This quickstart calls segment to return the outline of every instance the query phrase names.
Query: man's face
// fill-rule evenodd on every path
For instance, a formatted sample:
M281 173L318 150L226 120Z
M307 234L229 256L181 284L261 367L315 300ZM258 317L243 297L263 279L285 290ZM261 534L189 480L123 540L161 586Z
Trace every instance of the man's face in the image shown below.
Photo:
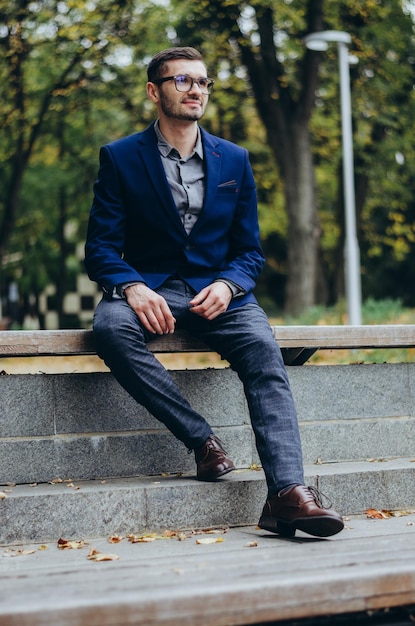
M189 92L178 92L175 86L174 80L159 84L159 104L161 111L165 117L179 120L192 121L199 120L204 114L207 104L209 96L202 93L197 83L194 82ZM170 76L187 75L196 79L208 77L205 65L201 61L178 59L169 62L163 76L165 77Z

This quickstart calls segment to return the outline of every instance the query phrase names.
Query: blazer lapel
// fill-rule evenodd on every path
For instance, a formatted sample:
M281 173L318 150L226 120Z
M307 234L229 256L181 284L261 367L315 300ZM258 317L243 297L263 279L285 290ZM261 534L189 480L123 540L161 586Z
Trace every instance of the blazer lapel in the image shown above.
M161 204L166 214L173 224L177 228L183 233L184 229L171 192L170 187L167 181L161 159L158 150L156 136L151 125L146 131L144 131L138 140L138 151L144 167L147 171L148 177Z
M208 210L212 205L219 183L223 156L222 151L217 147L217 142L212 140L211 136L202 129L202 136L204 144L205 171L206 175L204 210Z

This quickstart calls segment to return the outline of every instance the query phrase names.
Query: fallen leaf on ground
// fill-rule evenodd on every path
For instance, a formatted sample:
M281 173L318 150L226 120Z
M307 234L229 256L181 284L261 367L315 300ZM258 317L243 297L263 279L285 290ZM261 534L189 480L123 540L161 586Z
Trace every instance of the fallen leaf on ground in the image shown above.
M392 517L401 517L411 515L415 513L415 510L387 510L385 509L381 510L371 509L367 509L365 512L368 518L377 519L388 519Z
M28 550L23 549L19 549L17 550L13 550L11 555L10 556L14 557L26 555L30 555L35 553L37 551L33 549L26 549Z
M398 510L384 511L388 513L393 517L399 517L411 515L415 513L415 510L411 509L413 510Z
M190 536L183 532L179 532L177 535L177 540L182 541L186 540Z
M116 534L114 534L108 538L108 542L113 544L116 543L120 543L123 539L124 538Z
M196 539L196 544L203 544L203 545L207 544L211 544L224 542L224 539L221 537L203 537L205 538Z
M7 497L6 493L4 492L0 492L0 499L6 499Z
M80 549L84 548L86 544L83 540L77 541L60 538L58 541L58 548L63 550L74 549Z
M127 535L128 540L132 543L148 542L152 542L158 540L167 539L171 538L170 535L166 534L161 535L156 533L146 533L139 535L131 534Z
M259 465L255 463L254 463L249 466L249 470L260 471L262 470L262 467Z
M368 518L373 519L386 519L392 516L387 514L382 511L374 509L367 509L365 512Z
M88 560L92 560L97 562L110 561L118 560L120 556L113 554L105 554L100 552L93 548L92 547L87 557Z
M165 538L178 539L176 540L182 541L188 538L190 535L186 534L185 532L179 531L165 530L163 533L162 537Z
M255 541L251 541L246 544L246 547L257 547L258 545L259 544Z

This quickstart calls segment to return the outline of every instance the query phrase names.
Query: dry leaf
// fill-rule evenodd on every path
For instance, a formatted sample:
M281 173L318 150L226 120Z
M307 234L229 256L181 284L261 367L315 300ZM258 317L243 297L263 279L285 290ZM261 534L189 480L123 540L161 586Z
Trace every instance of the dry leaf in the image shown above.
M249 470L260 471L262 470L262 467L259 465L255 463L254 463L249 466Z
M97 562L110 561L118 560L120 556L113 554L105 554L100 552L93 548L92 547L87 557L89 559L87 560L92 560Z
M246 547L257 547L258 545L259 544L255 541L251 541L246 544Z
M391 511L388 511L392 517L399 517L411 515L415 513L415 511L413 510L395 510Z
M190 535L185 535L187 534L182 532L177 534L177 538L179 541L183 541L187 539L189 536Z
M384 509L379 511L375 509L369 509L365 511L365 512L369 518L378 519L388 519L392 517L399 517L411 515L414 513L414 510L388 510Z
M202 545L218 543L224 542L224 539L221 537L203 537L205 538L196 539L196 544L204 544Z
M37 551L33 549L29 550L20 549L16 551L17 552L11 555L11 556L15 557L17 556L34 554Z
M129 534L127 537L130 542L132 543L151 542L155 541L156 537L155 535L151 535L147 534L143 535L139 535Z
M389 516L386 515L381 511L374 509L367 509L365 512L368 518L373 519L385 519Z
M74 549L80 549L84 548L86 544L83 540L78 541L68 540L60 538L58 541L58 548L63 550Z
M2 499L6 499L7 497L6 493L4 492L0 492L0 500Z
M113 535L108 538L108 542L113 544L118 543L120 543L123 539L124 538L116 534L114 535Z

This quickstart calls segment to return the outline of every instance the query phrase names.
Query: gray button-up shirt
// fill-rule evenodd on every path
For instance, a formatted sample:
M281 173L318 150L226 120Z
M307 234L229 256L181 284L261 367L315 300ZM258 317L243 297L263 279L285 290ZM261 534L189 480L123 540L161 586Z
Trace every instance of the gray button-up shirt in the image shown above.
M168 143L161 133L159 127L157 120L154 126L158 141L158 147L167 179L171 189L174 200L186 233L189 234L194 226L200 214L203 207L205 188L205 177L203 163L203 150L199 127L196 143L193 152L185 158L182 158L178 151Z

